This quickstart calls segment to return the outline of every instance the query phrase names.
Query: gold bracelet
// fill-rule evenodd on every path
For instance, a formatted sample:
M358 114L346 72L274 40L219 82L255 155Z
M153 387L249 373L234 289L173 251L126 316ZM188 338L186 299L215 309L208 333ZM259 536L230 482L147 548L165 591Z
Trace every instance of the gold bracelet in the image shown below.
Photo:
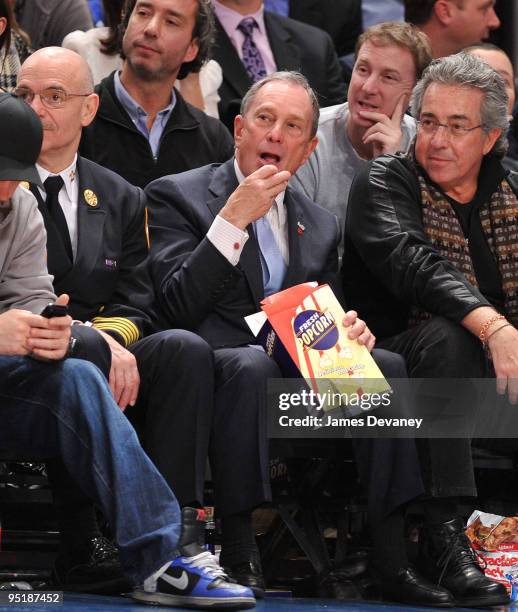
M512 324L508 322L501 326L486 337L485 344L487 345L490 338L502 329L509 326L512 326Z
M479 339L484 345L487 339L486 336L488 331L492 324L500 320L505 320L505 315L498 314L491 317L483 324L479 333Z

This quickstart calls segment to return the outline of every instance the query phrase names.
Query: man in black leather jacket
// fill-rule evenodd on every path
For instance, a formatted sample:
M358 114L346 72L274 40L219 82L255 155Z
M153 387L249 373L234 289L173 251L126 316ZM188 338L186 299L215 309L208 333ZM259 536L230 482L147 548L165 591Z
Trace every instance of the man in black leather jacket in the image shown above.
M411 112L419 123L414 152L408 157L386 155L372 161L355 179L350 194L345 230L347 235L342 272L344 291L351 306L360 311L375 334L382 340L376 345L403 354L411 378L477 378L496 374L498 392L507 393L512 404L518 400L518 324L517 296L518 278L516 226L518 203L516 192L518 181L501 166L507 126L507 95L502 77L477 58L464 53L433 61L414 91ZM445 570L440 584L451 592L457 605L482 605L488 601L502 600L505 594L482 574L474 562L469 562L469 546L464 536L462 521L456 517L458 496L476 496L469 440L419 440L421 472L429 496L424 506L428 535L420 566L425 576L435 579ZM438 562L442 553L445 560L450 542L453 548L446 567Z

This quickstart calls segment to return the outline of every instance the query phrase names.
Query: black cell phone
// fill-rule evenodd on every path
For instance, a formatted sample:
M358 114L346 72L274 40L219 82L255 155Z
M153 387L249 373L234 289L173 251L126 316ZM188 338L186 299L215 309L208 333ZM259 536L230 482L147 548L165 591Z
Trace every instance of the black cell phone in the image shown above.
M68 315L68 309L66 305L61 305L53 303L49 303L44 309L41 313L41 317L42 316L46 318L61 317Z

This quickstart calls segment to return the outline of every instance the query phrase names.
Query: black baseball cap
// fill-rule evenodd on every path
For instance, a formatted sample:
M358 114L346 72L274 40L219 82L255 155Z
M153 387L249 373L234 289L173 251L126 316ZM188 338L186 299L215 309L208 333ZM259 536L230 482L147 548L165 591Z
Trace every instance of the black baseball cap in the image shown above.
M21 99L9 93L0 93L0 180L12 180L27 181L41 186L41 181L35 165L40 153L43 137L43 129L40 119L30 106Z

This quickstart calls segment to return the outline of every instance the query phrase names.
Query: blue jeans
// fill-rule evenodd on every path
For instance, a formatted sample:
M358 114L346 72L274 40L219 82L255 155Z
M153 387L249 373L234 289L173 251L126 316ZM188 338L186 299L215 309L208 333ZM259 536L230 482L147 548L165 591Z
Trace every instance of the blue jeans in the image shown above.
M180 510L176 499L164 480L140 446L134 430L113 400L106 381L97 368L84 360L68 359L61 362L44 363L25 357L0 356L0 450L15 451L35 457L61 457L68 471L84 492L96 501L112 526L120 552L121 562L127 575L137 585L175 556L181 528Z

